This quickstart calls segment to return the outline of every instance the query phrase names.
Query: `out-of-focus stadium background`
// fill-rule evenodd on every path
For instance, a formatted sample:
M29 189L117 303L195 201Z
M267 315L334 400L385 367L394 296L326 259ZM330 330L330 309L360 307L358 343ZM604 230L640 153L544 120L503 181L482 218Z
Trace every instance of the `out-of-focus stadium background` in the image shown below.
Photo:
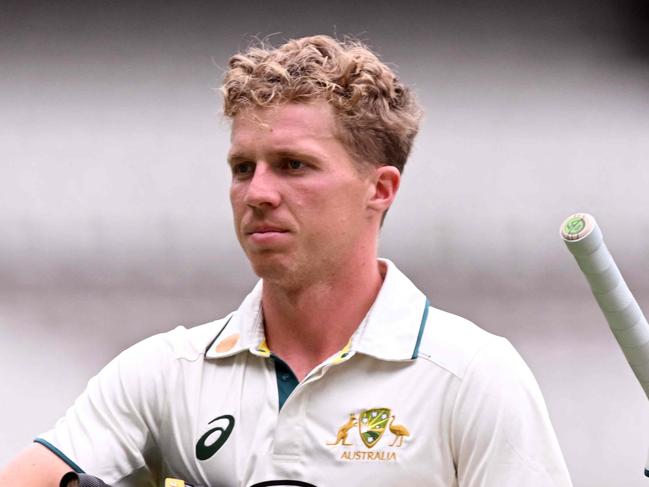
M557 236L559 223L573 211L589 211L597 217L612 251L642 306L649 307L649 9L643 0L517 2L513 0L416 2L279 2L79 2L3 2L0 6L0 368L3 386L0 408L0 465L54 422L96 371L123 348L148 335L182 324L189 326L216 319L234 308L255 281L233 235L227 192L229 177L225 162L229 124L220 116L219 80L229 57L255 37L273 34L270 41L317 33L356 35L374 47L416 91L427 113L397 201L387 218L381 241L381 254L394 260L429 296L435 306L466 316L492 332L507 336L525 357L539 380L576 487L642 486L649 482L641 475L649 446L649 404L618 349L574 261Z

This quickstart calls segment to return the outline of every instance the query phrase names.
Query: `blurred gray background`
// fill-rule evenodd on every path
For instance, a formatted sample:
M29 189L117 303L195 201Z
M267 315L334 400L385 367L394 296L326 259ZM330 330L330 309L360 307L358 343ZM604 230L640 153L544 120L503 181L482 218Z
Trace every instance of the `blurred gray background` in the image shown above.
M649 486L642 474L649 448L649 404L625 362L576 265L558 237L558 226L569 213L587 210L596 216L620 267L641 305L649 306L649 99L649 9L643 0L450 1L296 2L8 2L0 3L0 365L3 389L0 405L0 465L54 422L99 368L123 348L148 335L183 324L189 326L216 319L233 309L255 281L233 235L227 192L228 123L220 114L219 82L229 57L256 37L272 34L271 41L317 33L352 34L368 42L416 91L427 113L397 202L386 220L380 253L394 260L429 296L434 305L472 319L487 330L508 337L530 364L541 386L576 487Z

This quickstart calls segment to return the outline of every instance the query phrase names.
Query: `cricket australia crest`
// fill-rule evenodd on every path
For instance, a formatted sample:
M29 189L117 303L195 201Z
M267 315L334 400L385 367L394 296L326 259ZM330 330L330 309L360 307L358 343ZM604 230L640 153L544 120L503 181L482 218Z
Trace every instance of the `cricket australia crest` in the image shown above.
M409 437L411 432L402 424L395 424L395 417L392 413L391 408L372 408L363 410L359 413L351 412L349 418L338 430L335 440L325 444L331 447L343 447L342 451L337 452L338 460L349 461L373 461L390 462L397 461L397 454L395 450L403 446L405 437ZM387 429L394 437L390 444L372 450L380 441ZM358 425L358 435L367 449L355 449L359 446L350 436L356 429Z
M360 415L358 425L361 439L367 448L371 448L377 444L385 431L391 418L391 410L388 408L374 408L365 410Z

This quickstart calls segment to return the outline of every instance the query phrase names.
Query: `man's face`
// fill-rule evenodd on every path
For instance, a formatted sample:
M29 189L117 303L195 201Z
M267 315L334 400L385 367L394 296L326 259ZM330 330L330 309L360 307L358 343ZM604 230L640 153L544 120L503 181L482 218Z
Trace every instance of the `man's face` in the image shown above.
M361 173L343 144L335 137L334 116L329 105L323 101L309 104L287 104L269 109L251 109L240 112L233 120L230 151L228 159L233 174L230 195L237 237L258 276L290 286L299 286L305 282L327 278L327 274L355 258L359 252L366 252L376 237L376 230L371 230L371 212L366 205L373 189L371 178Z

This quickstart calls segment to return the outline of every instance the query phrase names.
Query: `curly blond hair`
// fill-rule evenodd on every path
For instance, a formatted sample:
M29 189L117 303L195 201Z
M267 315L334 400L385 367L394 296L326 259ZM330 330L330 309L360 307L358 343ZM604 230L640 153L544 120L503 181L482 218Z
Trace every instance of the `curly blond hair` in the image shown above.
M266 108L289 102L304 103L317 100L325 100L331 105L338 122L337 130L340 140L358 161L380 166L391 165L403 170L419 126L421 111L409 89L400 82L395 73L361 42L356 40L337 41L326 34L290 40L277 48L269 48L262 43L230 58L222 89L225 115L232 118L241 110L251 107Z

